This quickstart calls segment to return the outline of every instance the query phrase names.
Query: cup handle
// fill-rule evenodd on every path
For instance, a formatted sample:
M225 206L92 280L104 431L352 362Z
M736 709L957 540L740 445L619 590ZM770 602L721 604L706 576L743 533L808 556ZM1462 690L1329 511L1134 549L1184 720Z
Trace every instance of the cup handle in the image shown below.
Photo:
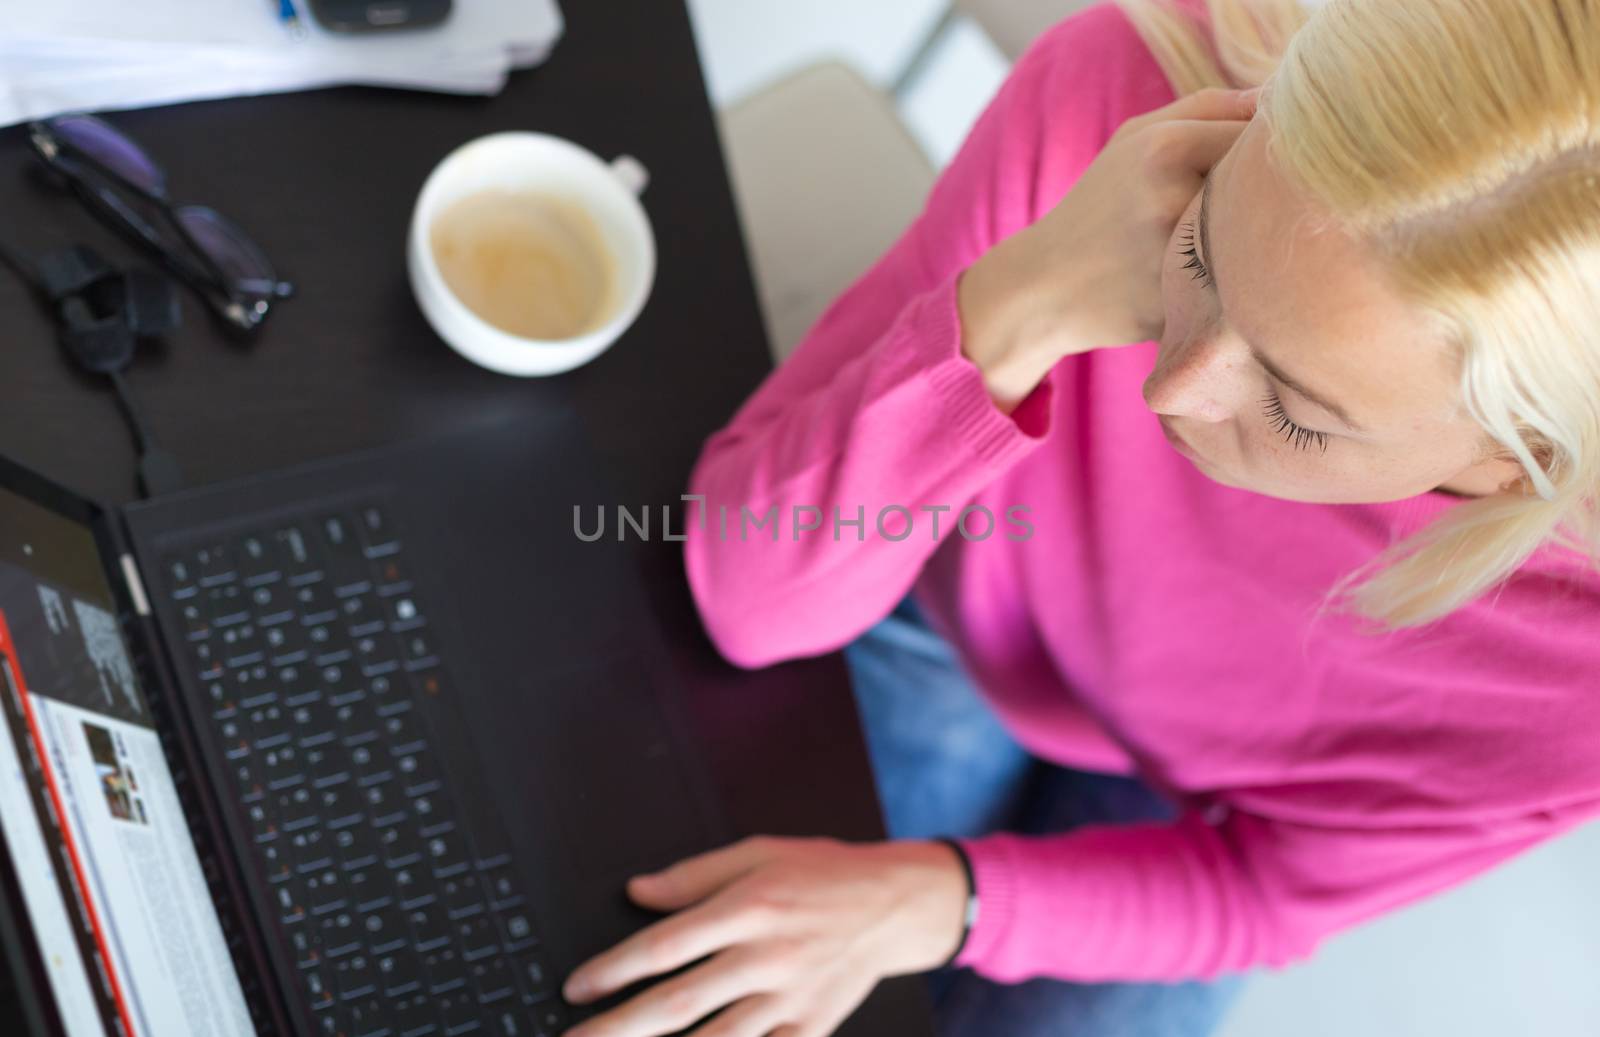
M612 160L610 166L615 176L635 195L642 193L650 181L650 174L644 165L631 155L623 154Z

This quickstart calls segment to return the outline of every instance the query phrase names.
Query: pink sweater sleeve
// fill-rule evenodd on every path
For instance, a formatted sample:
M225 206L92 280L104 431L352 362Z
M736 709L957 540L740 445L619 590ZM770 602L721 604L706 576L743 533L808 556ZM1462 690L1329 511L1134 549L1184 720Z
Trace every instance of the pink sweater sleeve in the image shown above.
M1279 966L1307 957L1324 938L1338 931L1471 877L1593 816L1588 803L1567 815L1541 814L1483 824L1441 820L1409 826L1339 827L1298 823L1235 810L1215 825L1192 813L1173 823L1090 826L1059 835L1030 836L1002 833L960 841L972 859L980 904L979 917L957 963L1003 983L1043 976L1075 981L1182 981L1265 965Z
M693 470L689 492L705 499L688 507L687 576L709 635L727 659L747 668L838 649L883 618L909 589L939 541L953 534L954 521L973 496L1040 443L1050 428L1052 385L1044 382L1008 416L992 403L977 368L963 356L956 287L959 275L993 244L1032 222L1055 204L1069 183L1042 195L1042 164L1067 162L1080 172L1110 130L1092 101L1093 71L1064 57L1094 51L1095 40L1122 17L1106 7L1080 13L1047 33L1019 61L933 188L918 219L888 251L823 313L788 360L767 378L727 425L708 440ZM995 540L1020 529L996 514ZM984 520L974 515L970 531L981 536ZM776 506L778 522L756 526ZM1064 121L1054 114L1064 105L1075 114ZM1081 110L1069 99L1080 90Z

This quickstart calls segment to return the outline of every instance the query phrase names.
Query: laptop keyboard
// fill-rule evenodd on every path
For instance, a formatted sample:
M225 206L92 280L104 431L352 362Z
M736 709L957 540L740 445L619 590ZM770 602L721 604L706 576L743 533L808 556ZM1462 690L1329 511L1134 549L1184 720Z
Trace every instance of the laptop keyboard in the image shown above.
M509 854L495 832L465 831L455 797L470 795L439 768L419 703L449 697L451 684L436 652L427 609L415 592L388 507L372 502L215 540L164 559L165 589L185 622L188 659L204 690L206 710L224 747L233 796L253 835L257 862L270 888L278 937L291 952L313 1033L333 1037L555 1037L568 1023Z

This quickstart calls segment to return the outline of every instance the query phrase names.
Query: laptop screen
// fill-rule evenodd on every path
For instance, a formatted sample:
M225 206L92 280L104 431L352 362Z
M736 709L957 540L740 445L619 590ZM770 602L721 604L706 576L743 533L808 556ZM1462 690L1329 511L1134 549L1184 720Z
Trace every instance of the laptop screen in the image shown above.
M35 996L52 1001L68 1036L118 1034L128 1037L225 1037L252 1033L248 1011L171 775L117 621L101 555L90 531L83 525L0 487L0 833L27 917L23 931L30 932L48 988Z

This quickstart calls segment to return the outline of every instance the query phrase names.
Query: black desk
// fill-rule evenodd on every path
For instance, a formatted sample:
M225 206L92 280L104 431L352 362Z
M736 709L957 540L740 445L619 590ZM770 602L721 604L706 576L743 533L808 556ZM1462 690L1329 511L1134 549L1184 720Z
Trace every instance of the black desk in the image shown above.
M567 1L568 32L546 65L514 76L504 94L488 99L355 89L194 104L111 116L163 162L178 199L212 204L248 229L301 294L275 311L253 346L231 346L192 296L184 296L186 327L159 356L144 356L128 380L191 483L217 481L453 426L472 416L530 408L561 395L576 402L625 501L653 506L677 501L701 441L726 420L771 364L686 10L680 2ZM641 159L653 176L643 198L655 227L660 265L653 294L637 324L602 358L559 378L523 380L491 375L456 355L433 335L412 300L404 269L404 242L412 204L427 173L454 145L510 127L567 135L607 158L624 151ZM646 544L642 564L651 599L695 690L690 708L734 822L749 832L879 838L882 831L846 674L837 656L747 674L722 663L700 629L682 574L679 544ZM48 320L9 273L0 277L0 451L94 497L122 502L134 493L132 444L111 396L99 382L76 375L57 354ZM120 262L138 255L95 222L76 201L37 183L20 129L0 130L0 233L29 253L82 239ZM919 978L903 978L882 986L842 1033L895 1037L931 1032Z

